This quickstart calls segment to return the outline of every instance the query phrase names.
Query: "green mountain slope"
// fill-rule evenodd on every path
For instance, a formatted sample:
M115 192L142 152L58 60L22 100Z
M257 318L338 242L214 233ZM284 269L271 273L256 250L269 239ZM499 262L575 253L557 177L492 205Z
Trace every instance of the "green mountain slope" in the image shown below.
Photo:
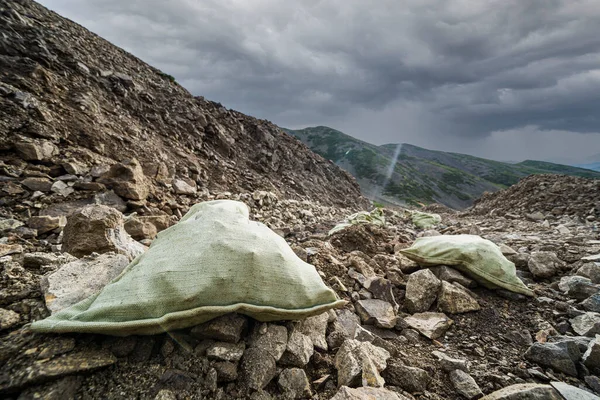
M456 209L466 208L485 191L495 191L516 183L523 177L533 174L549 173L573 175L591 178L600 178L600 173L580 168L530 160L515 164L500 162L462 154L429 150L408 144L389 144L378 146L356 139L332 128L320 126L296 130L282 129L288 133L298 138L314 151L350 172L358 181L365 195L377 201L398 204L424 204L438 202Z

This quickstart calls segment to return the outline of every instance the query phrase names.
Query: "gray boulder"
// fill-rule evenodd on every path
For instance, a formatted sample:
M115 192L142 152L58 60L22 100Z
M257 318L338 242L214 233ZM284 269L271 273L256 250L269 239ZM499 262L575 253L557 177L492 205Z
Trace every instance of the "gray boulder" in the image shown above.
M406 286L405 304L407 309L410 313L418 313L427 311L435 301L442 282L429 270L425 269L412 273L409 277Z

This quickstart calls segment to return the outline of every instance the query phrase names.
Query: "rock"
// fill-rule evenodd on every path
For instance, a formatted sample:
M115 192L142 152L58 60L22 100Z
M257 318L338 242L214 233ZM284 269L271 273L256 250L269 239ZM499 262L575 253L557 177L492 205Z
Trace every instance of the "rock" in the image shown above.
M448 266L437 266L435 267L430 267L429 269L438 279L452 283L458 283L465 287L471 288L477 286L476 282L469 278L465 276L461 273L455 269Z
M19 395L18 400L35 400L39 399L50 400L75 399L77 393L83 381L83 376L67 376L51 383L27 388Z
M450 357L446 354L442 352L438 351L433 351L432 354L437 358L442 369L446 372L450 372L456 369L461 370L465 372L469 372L468 367L467 361L459 359L455 359Z
M386 361L391 357L390 353L386 350L367 342L362 342L355 340L347 339L338 350L334 360L335 366L338 372L338 386L364 386L383 387L384 381L379 372L383 371L386 367Z
M262 390L275 376L277 372L276 362L272 355L262 349L254 347L251 347L245 351L240 364L240 380L246 388L254 390Z
M13 254L19 254L23 252L23 248L21 245L11 244L0 244L0 257L2 257Z
M594 337L596 334L600 334L600 313L592 312L587 312L577 316L569 320L571 324L572 329L579 335L590 337Z
M122 214L116 210L106 206L98 205L89 205L69 216L63 232L63 239L62 250L77 257L81 257L95 252L99 253L116 252L127 256L131 260L145 251L145 247L131 238L125 231Z
M592 283L596 284L600 284L600 265L594 262L590 262L583 265L577 270L576 275L582 276L590 279Z
M355 303L357 312L364 324L371 325L375 325L382 328L387 328L391 329L395 326L397 318L394 312L393 306L389 303L382 300L372 299L367 299L365 300L360 300Z
M537 211L535 212L526 214L525 217L533 221L541 221L545 219L545 217L543 213L539 211Z
M328 347L326 339L326 333L328 322L329 317L327 312L326 312L319 315L307 318L301 321L298 328L300 332L304 334L310 338L315 348L320 350L327 351Z
M586 383L592 390L598 394L600 394L600 378L596 376L592 375L587 375L584 379Z
M65 225L66 221L66 218L47 216L34 216L29 219L27 223L28 226L33 229L36 229L38 234L44 234Z
M64 197L67 197L75 191L74 189L62 181L58 180L59 181L54 182L51 188L51 191L60 195Z
M392 282L386 279L380 277L376 277L367 279L364 284L365 288L373 295L373 298L385 301L393 305L394 310L397 311L399 307L395 300L393 292L393 287Z
M598 396L586 391L567 384L563 382L551 382L550 384L564 399L569 400L597 400Z
M243 315L232 313L230 313L194 327L191 331L191 335L200 339L212 339L225 342L234 343L238 343L247 324L247 319Z
M238 374L237 366L235 363L224 361L226 362L215 362L213 365L217 373L217 382L231 382L237 380Z
M125 221L124 227L127 232L133 239L137 240L150 239L154 239L157 234L157 230L155 226L151 223L147 221L144 221L139 218L135 217L128 217Z
M22 222L15 219L0 219L0 232L12 230L16 229L23 226L24 225Z
M597 335L596 338L591 341L590 342L587 349L583 355L582 360L585 366L592 369L596 368L600 368L600 336Z
M526 352L524 356L527 360L534 362L540 365L550 367L560 372L573 376L577 376L576 362L580 359L581 355L580 351L577 345L570 341L555 343L534 343Z
M60 265L77 260L78 259L72 256L67 253L58 254L39 252L34 252L30 253L24 253L23 265L28 268L38 269L42 267L56 265Z
M456 284L452 284L442 280L441 290L438 299L438 306L443 312L453 314L463 313L481 310L478 302L469 295L466 290Z
M15 143L15 147L18 153L24 160L33 161L43 161L49 159L53 156L59 154L59 149L55 145L48 141L43 141L27 142L23 141Z
M50 179L41 177L29 177L20 182L22 185L33 191L47 192L51 191L53 183Z
M534 277L538 279L549 278L557 274L560 270L564 263L558 258L554 252L542 251L537 252L532 252L528 262L528 268Z
M470 400L474 399L478 399L483 396L483 393L474 379L467 373L461 370L457 369L449 373L449 378L455 389L459 393L466 398Z
M593 284L590 279L580 276L566 276L560 279L559 285L559 289L566 293L568 296L577 300L584 300L593 295L600 292L600 285Z
M262 323L256 327L252 333L249 340L249 346L259 349L270 354L278 362L287 348L288 336L288 332L285 326L268 323Z
M297 368L291 368L287 369L284 369L279 376L278 384L283 393L285 398L297 399L310 398L312 393L308 379L304 370Z
M409 276L406 287L405 305L410 313L417 313L427 311L435 301L442 282L429 270L425 269L413 273Z
M7 310L3 308L0 308L0 331L12 328L18 325L20 321L20 315L12 310Z
M285 352L284 352L279 361L282 365L300 367L304 367L309 361L313 354L314 350L313 344L310 338L302 333L297 329L293 328L289 334Z
M397 393L383 388L363 387L353 389L346 386L342 386L331 400L408 400L408 398Z
M521 330L523 331L512 331L508 332L505 336L511 341L516 344L520 346L530 346L533 342L530 331L525 330Z
M134 158L112 165L108 172L98 179L98 182L104 184L113 189L116 194L124 198L132 200L145 200L149 193L149 184L138 161Z
M54 272L41 278L40 284L48 310L53 314L74 304L98 292L121 273L130 262L125 255L110 253L101 255L86 257L63 265Z
M189 184L185 181L180 179L174 179L172 182L173 189L176 194L183 195L194 195L198 192L197 191L196 187Z
M405 322L411 327L415 329L428 338L432 339L436 339L445 334L454 321L450 319L443 313L426 312L424 313L420 313L404 318Z
M102 368L115 364L117 360L112 354L107 351L98 351L89 350L76 353L71 353L43 362L37 362L21 369L11 371L11 376L9 381L2 379L0 381L0 392L5 391L13 390L34 384L50 380L56 379L63 376L77 374Z
M162 389L157 394L154 398L154 400L177 400L176 394L171 391L172 390Z
M387 385L397 386L411 393L426 391L428 385L431 379L428 372L422 369L413 367L406 366L400 363L397 362L389 364L382 374L385 379Z
M125 212L128 207L126 202L120 197L112 191L106 191L108 192L99 193L94 196L94 204L104 205L115 209L121 212Z
M494 392L480 399L482 400L563 400L562 396L549 385L527 383L525 384L515 384Z
M581 303L581 304L586 311L592 311L590 312L600 313L600 294L594 294Z
M235 362L239 361L242 357L244 353L245 347L245 343L239 343L215 342L206 349L206 354L209 359L221 361L226 361Z

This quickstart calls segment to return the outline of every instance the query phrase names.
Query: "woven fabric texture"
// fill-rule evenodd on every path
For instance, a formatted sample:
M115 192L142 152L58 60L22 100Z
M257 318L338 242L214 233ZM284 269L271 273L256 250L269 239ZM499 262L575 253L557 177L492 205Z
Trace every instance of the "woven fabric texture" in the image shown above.
M441 235L429 237L418 238L411 247L400 251L408 258L422 265L430 266L435 265L446 265L455 267L488 288L501 288L529 296L534 296L533 292L517 277L515 265L503 256L499 248L492 242L475 235Z

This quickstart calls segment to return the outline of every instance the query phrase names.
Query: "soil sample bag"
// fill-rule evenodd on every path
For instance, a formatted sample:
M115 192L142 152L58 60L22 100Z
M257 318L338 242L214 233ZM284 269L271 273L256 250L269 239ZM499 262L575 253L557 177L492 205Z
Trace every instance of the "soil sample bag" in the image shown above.
M122 336L134 334L153 334L193 326L227 313L235 312L245 314L260 321L302 319L345 304L323 282L314 267L299 259L283 238L261 223L249 220L249 208L241 202L222 200L201 203L192 207L179 223L159 233L149 250L135 259L122 273L98 293L45 319L32 324L32 330L40 332L88 332Z
M400 251L403 255L423 266L444 265L452 266L474 279L484 286L490 288L501 288L529 296L535 295L516 275L516 269L514 264L503 256L499 248L492 242L475 235L442 235L438 236L418 238L411 247Z

